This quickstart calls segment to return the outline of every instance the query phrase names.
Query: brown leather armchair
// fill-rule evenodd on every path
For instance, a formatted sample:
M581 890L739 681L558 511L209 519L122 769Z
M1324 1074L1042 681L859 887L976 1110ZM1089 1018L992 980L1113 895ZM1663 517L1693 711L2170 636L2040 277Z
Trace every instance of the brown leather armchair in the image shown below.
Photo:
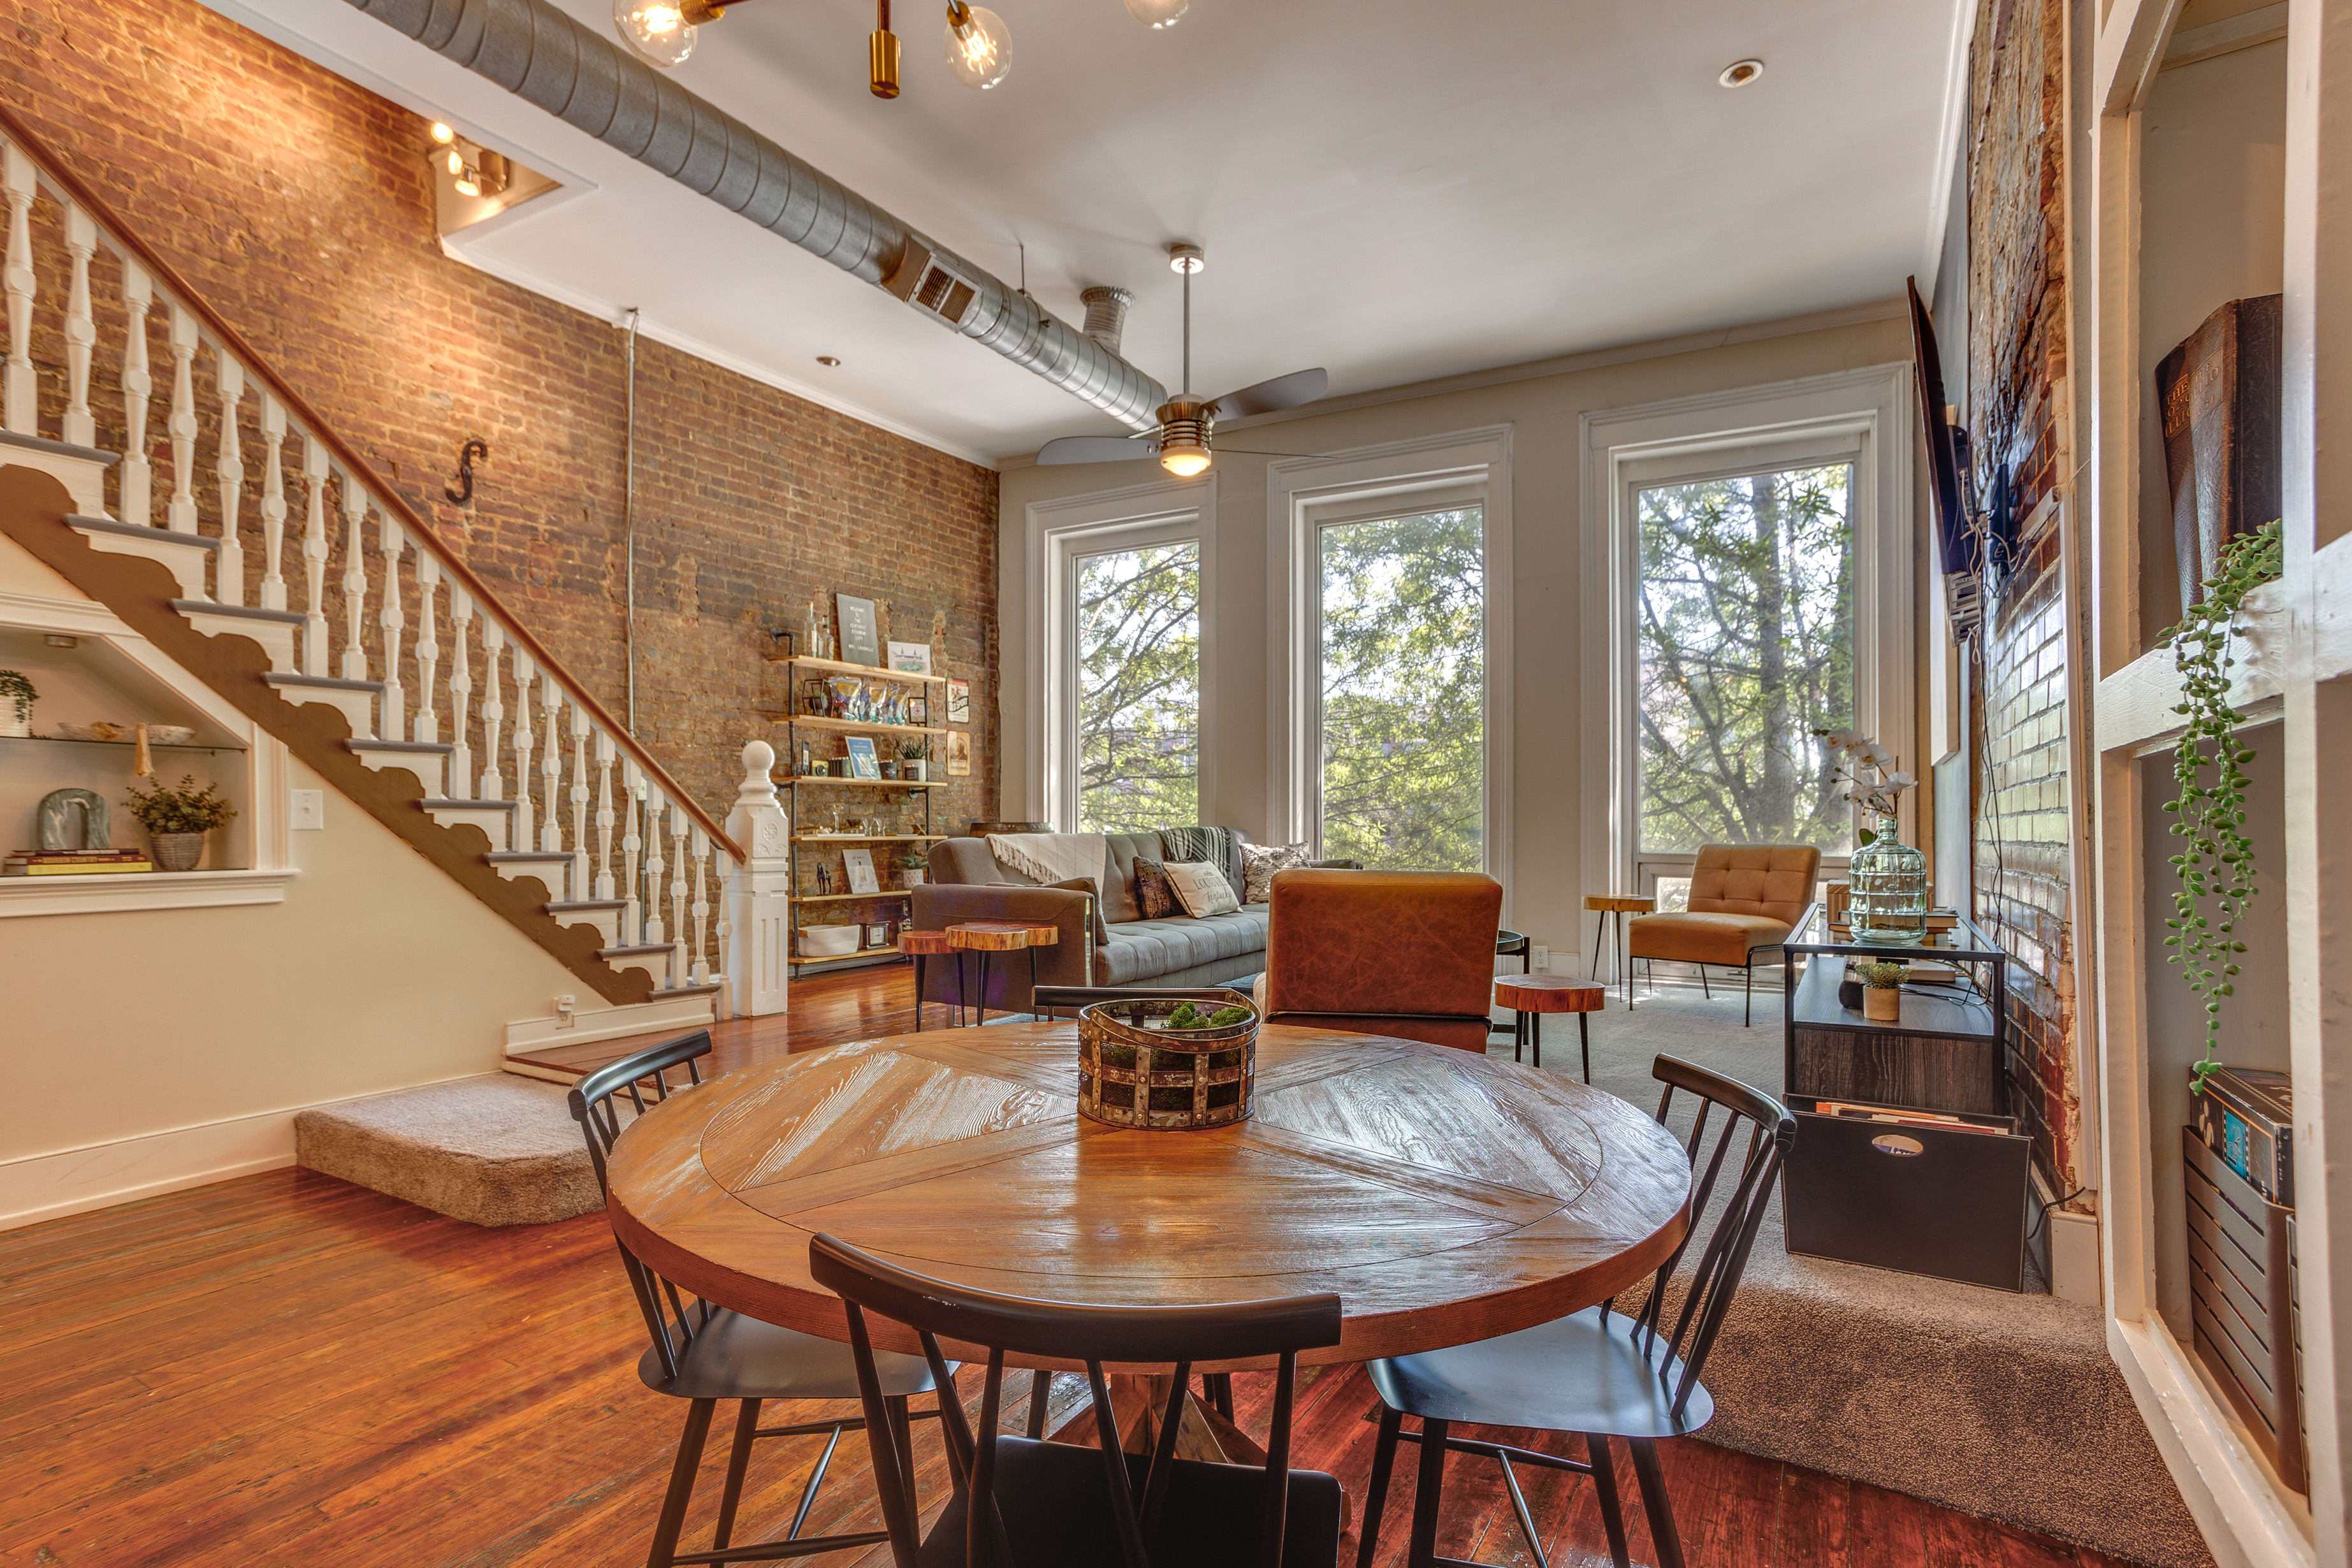
M1414 1039L1483 1053L1486 1047L1502 889L1486 875L1299 868L1278 873L1272 881L1264 1008L1265 1021Z
M1813 847L1706 845L1699 850L1692 874L1686 911L1639 915L1628 926L1627 955L1631 959L1691 963L1699 966L1704 989L1707 965L1742 968L1747 977L1742 1024L1752 1022L1752 976L1755 952L1778 948L1811 902L1819 870L1820 852Z

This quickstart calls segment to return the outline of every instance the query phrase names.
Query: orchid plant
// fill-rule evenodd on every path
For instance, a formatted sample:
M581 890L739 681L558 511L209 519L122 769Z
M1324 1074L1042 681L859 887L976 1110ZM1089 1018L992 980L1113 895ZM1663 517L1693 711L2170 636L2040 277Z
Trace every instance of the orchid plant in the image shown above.
M1856 805L1882 822L1896 817L1899 794L1916 785L1917 778L1897 768L1897 754L1858 731L1844 730L1815 730L1815 734L1844 759L1836 765L1837 798ZM1857 843L1868 846L1878 836L1871 829L1858 829Z

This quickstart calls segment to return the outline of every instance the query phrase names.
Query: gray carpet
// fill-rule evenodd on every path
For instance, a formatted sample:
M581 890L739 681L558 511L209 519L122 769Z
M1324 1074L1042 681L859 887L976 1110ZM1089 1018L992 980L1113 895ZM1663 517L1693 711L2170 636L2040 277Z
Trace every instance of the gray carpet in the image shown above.
M495 1073L301 1111L295 1120L298 1164L477 1225L495 1226L551 1223L603 1208L603 1199L581 1131L570 1115L563 1087L508 1074Z
M2206 1568L2211 1560L2105 1348L2103 1313L2093 1307L1788 1255L1777 1202L1760 1229L1740 1292L1704 1374L1718 1408L1706 1438L1720 1445L1873 1483L2164 1568ZM1671 985L1591 1019L1594 1084L1654 1112L1660 1090L1649 1069L1658 1053L1681 1057L1777 1095L1784 1085L1777 984L1768 1005L1759 974L1756 1026L1743 1030L1737 984L1709 1000ZM1547 1070L1578 1072L1574 1022L1555 1019L1546 1033Z

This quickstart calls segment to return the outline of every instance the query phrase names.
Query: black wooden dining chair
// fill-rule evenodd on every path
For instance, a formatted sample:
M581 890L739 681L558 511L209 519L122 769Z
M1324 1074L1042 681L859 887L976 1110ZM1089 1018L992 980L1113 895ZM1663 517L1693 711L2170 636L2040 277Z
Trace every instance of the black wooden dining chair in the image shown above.
M804 1537L801 1534L843 1435L880 1422L898 1453L911 1454L911 1421L938 1418L940 1410L910 1411L909 1396L945 1390L937 1402L942 1409L954 1407L951 1365L936 1379L921 1358L887 1354L868 1358L875 1389L865 1416L761 1427L757 1420L763 1402L776 1399L841 1400L863 1397L860 1365L848 1346L755 1320L683 1294L616 1239L622 1261L652 1342L637 1366L647 1388L691 1402L648 1556L648 1568L677 1564L771 1560L877 1545L889 1538L880 1531ZM713 1049L709 1031L698 1029L616 1062L583 1078L567 1097L572 1116L582 1126L600 1185L609 1193L607 1155L629 1121L648 1108L702 1082L698 1062ZM824 1436L825 1445L803 1488L788 1532L774 1541L733 1547L731 1534L752 1447L759 1438ZM716 1405L730 1398L740 1403L710 1552L680 1552L677 1549ZM667 1075L683 1068L688 1082L673 1085Z
M811 1241L811 1275L845 1300L871 1434L877 1429L886 1386L868 1328L868 1311L914 1329L936 1379L947 1377L940 1338L991 1347L976 1435L954 1404L942 1409L953 1495L927 1537L920 1533L904 1454L887 1441L870 1441L896 1568L1325 1568L1337 1563L1343 1497L1333 1477L1288 1468L1297 1353L1339 1342L1342 1306L1336 1296L1183 1307L1102 1307L999 1296L906 1272L824 1234ZM1176 1458L1177 1436L1195 1363L1279 1358L1264 1468ZM1097 1449L999 1435L1006 1352L1083 1362L1091 1391ZM1152 1454L1126 1455L1105 1378L1105 1363L1173 1364Z
M1684 1560L1656 1453L1655 1440L1696 1432L1709 1423L1714 1406L1699 1375L1736 1292L1797 1122L1772 1097L1677 1058L1660 1055L1653 1077L1664 1085L1656 1119L1665 1125L1678 1089L1698 1100L1685 1148L1693 1169L1692 1231L1655 1274L1642 1309L1631 1318L1603 1304L1531 1329L1475 1343L1371 1363L1367 1369L1383 1404L1357 1565L1366 1568L1374 1561L1387 1489L1400 1441L1420 1445L1408 1568L1458 1563L1434 1554L1446 1453L1471 1453L1498 1460L1517 1520L1537 1568L1546 1568L1541 1543L1512 1466L1514 1462L1591 1475L1614 1564L1628 1568L1628 1547L1607 1439L1614 1435L1629 1445L1659 1568L1683 1568ZM1580 1434L1588 1456L1582 1462L1507 1444L1451 1436L1456 1423ZM1669 1289L1727 1171L1737 1172L1711 1231L1676 1302ZM1709 1122L1720 1110L1723 1123L1709 1141ZM1406 1415L1420 1420L1417 1433L1401 1429Z

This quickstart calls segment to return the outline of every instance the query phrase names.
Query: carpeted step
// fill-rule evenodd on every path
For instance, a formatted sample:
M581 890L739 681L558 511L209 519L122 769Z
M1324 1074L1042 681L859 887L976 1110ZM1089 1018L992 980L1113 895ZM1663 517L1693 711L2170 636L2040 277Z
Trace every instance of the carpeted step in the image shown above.
M579 1128L569 1114L563 1088L504 1073L493 1073L300 1111L295 1119L298 1165L378 1191L445 1215L485 1226L542 1224L571 1218L603 1207L603 1198Z

